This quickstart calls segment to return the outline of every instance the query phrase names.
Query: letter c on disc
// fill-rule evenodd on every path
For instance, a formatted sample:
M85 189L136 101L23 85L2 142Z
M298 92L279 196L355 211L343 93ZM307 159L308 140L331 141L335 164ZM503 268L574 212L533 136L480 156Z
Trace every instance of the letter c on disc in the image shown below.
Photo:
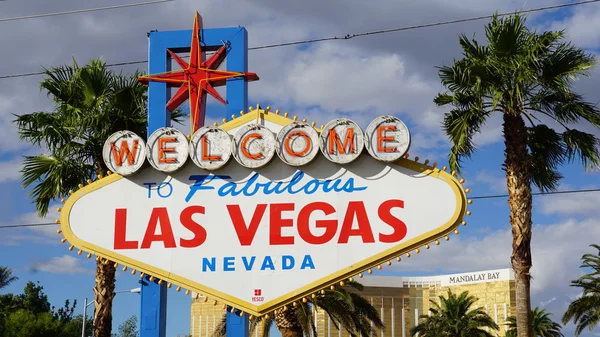
M251 169L263 167L269 163L275 154L275 137L269 129L259 124L249 124L240 128L233 137L232 152L235 159L240 165Z

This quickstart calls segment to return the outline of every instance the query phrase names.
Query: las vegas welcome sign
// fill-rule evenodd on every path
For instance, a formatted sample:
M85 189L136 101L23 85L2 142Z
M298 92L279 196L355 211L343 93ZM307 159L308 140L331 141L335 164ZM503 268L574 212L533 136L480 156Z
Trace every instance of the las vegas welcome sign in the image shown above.
M189 137L174 128L161 128L146 140L126 130L113 134L104 145L104 159L107 166L114 173L75 191L66 202L61 213L61 227L66 239L82 252L96 255L177 286L203 295L206 301L228 305L254 316L268 314L279 307L308 298L323 289L383 266L393 260L428 246L455 229L467 211L466 192L454 176L437 167L406 158L411 135L402 121L392 115L375 118L364 131L350 119L336 119L317 129L311 125L259 107L220 126L203 126Z

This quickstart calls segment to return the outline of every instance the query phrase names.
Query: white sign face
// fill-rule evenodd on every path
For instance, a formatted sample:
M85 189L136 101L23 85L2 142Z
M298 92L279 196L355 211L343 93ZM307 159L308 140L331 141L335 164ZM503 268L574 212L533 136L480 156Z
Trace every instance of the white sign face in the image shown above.
M127 178L114 174L80 189L67 200L61 213L61 227L66 238L74 246L180 286L254 315L263 315L283 305L300 299L433 241L453 230L460 222L466 211L466 196L458 181L446 172L406 159L390 164L363 151L365 135L355 122L343 119L333 121L323 130L328 136L319 138L319 147L312 127L261 111L266 117L263 124L256 124L257 110L254 114L247 114L222 128L231 136L231 153L237 162L224 166L226 147L211 146L211 142L227 142L226 134L213 128L202 128L185 144L181 134L169 128L161 129L149 136L147 156L152 165ZM313 152L318 152L307 166L293 154L308 160ZM193 163L181 167L190 152ZM399 124L393 120L379 123L386 126ZM387 133L379 136L387 142ZM178 169L172 174L163 171ZM279 157L274 155L279 145Z
M135 173L143 166L146 155L146 148L144 140L141 137L134 133L129 131L118 131L110 136L103 146L103 158L106 165L109 170L124 176L128 176Z

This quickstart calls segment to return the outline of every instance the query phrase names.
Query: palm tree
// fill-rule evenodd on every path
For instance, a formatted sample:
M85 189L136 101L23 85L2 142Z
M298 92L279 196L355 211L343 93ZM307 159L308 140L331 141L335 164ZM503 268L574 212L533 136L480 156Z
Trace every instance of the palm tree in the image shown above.
M547 313L544 309L540 309L536 307L532 311L532 329L534 337L565 337L561 331L561 325L551 320L550 316L553 314ZM507 322L506 324L508 328L506 336L509 337L517 337L517 324L516 319L513 315L507 318Z
M333 325L338 329L344 329L352 336L368 337L378 329L384 329L384 325L377 310L365 298L357 293L365 288L357 281L348 281L341 285L337 285L303 301L299 301L291 306L276 310L274 317L265 315L252 320L250 324L250 332L254 333L257 328L262 328L262 337L269 337L269 333L273 323L281 333L282 337L302 337L304 333L318 335L314 319L314 310L323 310L331 319ZM214 332L215 337L226 337L226 316L225 314Z
M443 127L452 142L449 159L451 169L459 172L462 159L470 157L476 149L472 136L480 132L487 119L495 113L500 113L503 119L503 132L505 147L505 157L503 167L506 177L513 239L511 260L516 282L516 304L518 333L520 337L531 336L530 270L531 266L532 204L531 183L544 192L555 189L562 177L558 170L558 166L579 158L584 165L597 165L600 157L598 149L599 141L594 135L571 128L574 123L584 120L596 127L600 126L600 114L595 105L584 101L583 97L571 90L572 81L592 68L596 61L594 57L564 40L564 31L538 33L527 29L524 16L516 14L502 19L495 14L485 29L487 45L483 45L463 34L458 38L463 51L463 59L455 60L453 65L439 67L439 74L442 84L450 91L436 95L434 102L440 106L450 105L453 109L444 116ZM554 122L552 127L543 124L543 120Z
M86 183L95 179L107 171L102 158L103 142L114 132L126 129L134 132L142 137L146 136L147 111L145 99L147 87L138 82L139 73L128 75L118 74L108 70L106 64L100 60L93 60L84 67L79 67L75 61L72 66L66 65L43 71L47 77L40 84L41 89L45 90L54 103L54 111L41 111L17 116L15 121L22 139L46 149L49 154L43 154L25 157L22 171L22 181L25 188L34 185L31 194L36 206L39 216L44 217L47 213L50 202L68 195L70 190L74 190ZM115 276L115 267L113 262L97 258L96 279L95 287L94 336L101 337L110 337L112 322L112 301L114 296ZM171 117L178 122L182 113L178 112Z
M11 269L7 267L1 267L0 265L0 289L1 289L7 286L11 283L17 280L18 278L12 274L12 269Z
M470 295L468 291L464 291L458 296L450 290L448 290L448 297L439 296L439 303L433 300L429 300L432 306L429 310L430 315L420 315L421 321L417 326L411 328L411 336L417 335L421 337L492 337L494 335L484 329L498 330L498 326L490 316L481 308L470 309L478 299Z
M567 324L572 319L576 325L575 335L579 336L584 329L589 328L590 332L600 321L600 246L595 244L590 245L598 250L598 254L583 254L581 268L588 268L592 271L571 282L571 286L581 288L583 291L582 296L574 300L568 307L562 319L563 324Z

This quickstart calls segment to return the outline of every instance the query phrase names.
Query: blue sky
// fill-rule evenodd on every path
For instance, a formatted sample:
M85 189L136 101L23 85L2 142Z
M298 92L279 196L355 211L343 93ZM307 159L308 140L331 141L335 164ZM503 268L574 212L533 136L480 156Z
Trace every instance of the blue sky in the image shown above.
M441 88L433 66L450 63L459 56L456 34L463 32L481 39L484 21L452 25L383 36L250 52L250 71L257 72L261 80L250 84L250 103L273 107L323 124L337 116L347 115L363 125L377 115L394 114L403 119L414 135L410 154L445 166L448 143L438 126L444 111L433 106L431 99ZM5 28L15 33L0 37L0 43L22 49L24 57L12 57L0 67L0 75L37 71L40 65L48 66L71 62L71 54L81 62L102 55L108 63L145 59L147 47L145 32L150 30L191 29L193 10L201 11L206 27L247 26L251 46L439 21L490 14L498 7L500 12L523 7L523 3L494 1L449 3L430 0L404 7L383 0L380 8L355 2L345 5L347 12L341 13L332 5L311 1L303 5L249 2L231 7L214 0L201 4L183 0L173 4L103 14L95 13L10 23ZM581 194L534 197L534 260L532 292L534 306L544 303L558 321L568 302L578 293L567 285L578 276L579 259L600 236L596 206L600 200L600 193ZM80 314L84 298L93 299L95 262L67 250L68 244L61 244L53 226L34 228L0 229L0 265L10 266L20 279L2 292L20 292L27 281L40 281L54 306L61 306L65 299L77 299ZM385 269L381 273L399 275L426 275L510 267L510 231L506 198L474 200L467 227L460 228L461 234L407 262ZM37 218L27 190L22 189L19 181L20 155L39 152L19 141L15 134L11 113L22 113L51 108L51 103L36 87L41 77L23 77L14 79L0 79L0 131L6 135L0 147L0 207L5 225L55 221L56 212L43 221ZM477 140L480 149L464 166L463 176L473 196L504 194L506 189L501 168L503 149L498 118L493 117ZM529 25L539 28L565 28L575 43L595 53L600 45L596 31L600 21L600 5L594 4L532 16ZM168 337L189 332L189 297L172 289L168 296ZM598 172L585 172L577 162L562 167L561 190L600 187ZM116 295L113 306L115 331L119 324L140 311L139 294L124 293ZM596 69L591 76L575 85L590 101L597 102L600 75ZM118 272L116 290L126 290L138 287L139 276ZM71 0L55 4L37 3L39 12L54 12L79 7ZM18 2L0 4L10 17L32 13ZM210 102L207 121L220 120L224 115L224 107ZM532 0L524 6L530 8L563 2ZM132 71L138 66L127 66L122 71Z

